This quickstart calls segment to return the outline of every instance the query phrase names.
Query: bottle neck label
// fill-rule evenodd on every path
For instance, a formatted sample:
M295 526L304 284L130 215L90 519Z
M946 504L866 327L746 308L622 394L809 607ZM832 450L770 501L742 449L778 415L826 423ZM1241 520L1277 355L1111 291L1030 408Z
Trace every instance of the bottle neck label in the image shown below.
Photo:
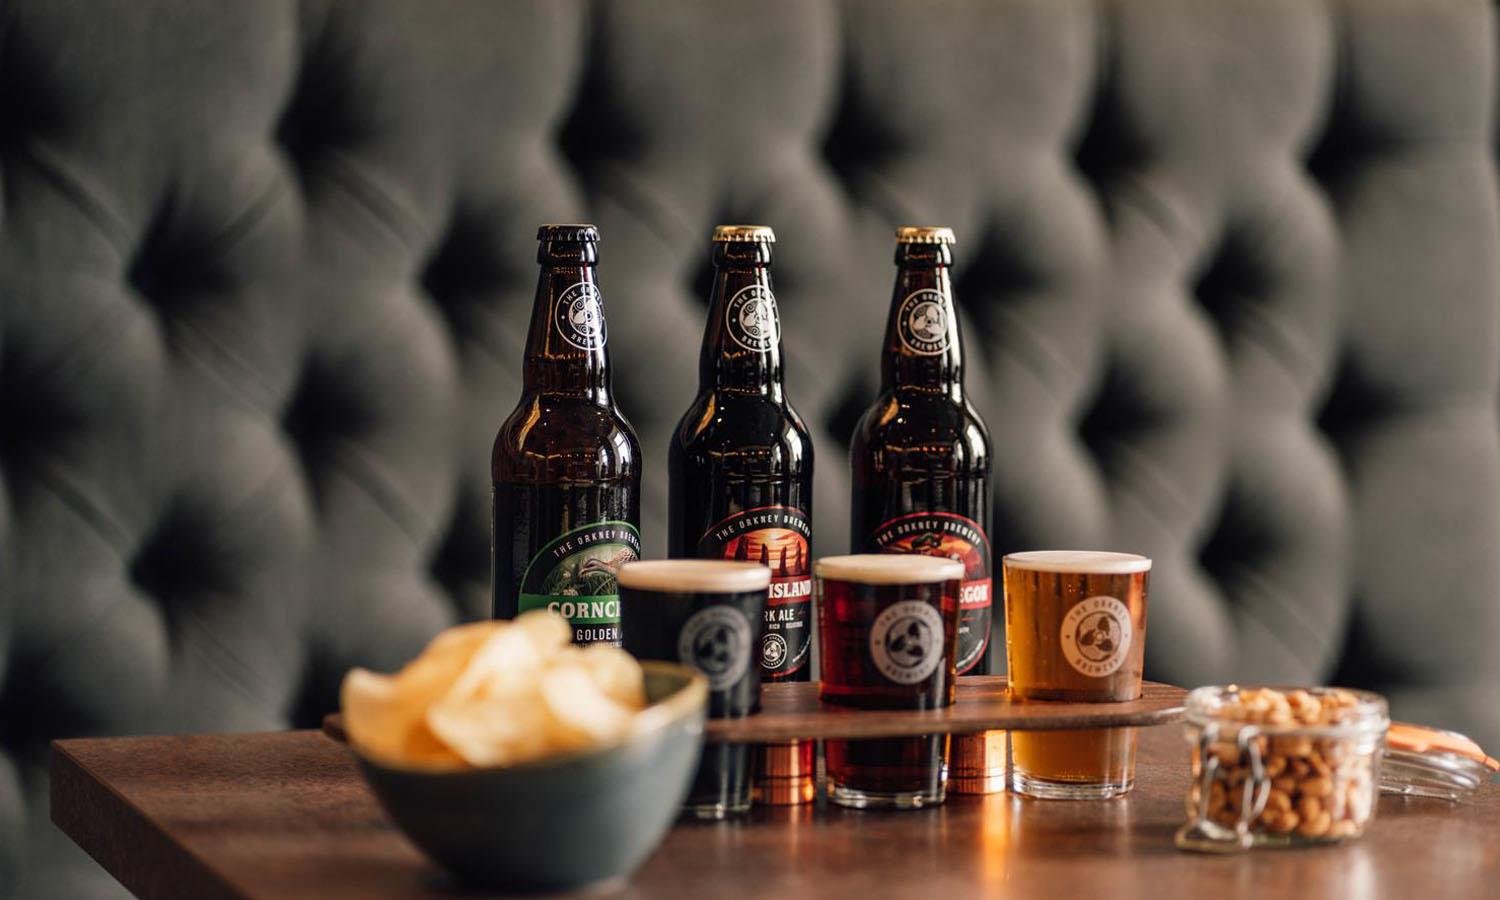
M579 282L569 287L559 294L554 306L552 320L557 333L570 345L581 350L592 350L604 347L608 339L600 292L595 285L587 282Z
M810 664L812 636L811 609L812 587L809 519L804 512L793 507L777 505L746 510L728 517L709 528L699 541L697 552L699 558L758 562L769 567L772 573L759 654L763 677L769 681L791 680Z
M909 353L920 356L934 356L943 354L950 348L952 331L949 321L949 300L941 291L934 289L921 289L910 293L903 300L897 310L897 333L903 348Z
M909 513L890 519L875 529L870 542L875 550L884 553L912 553L953 559L962 563L965 570L961 588L957 672L962 674L974 668L984 656L989 644L992 615L992 581L990 544L984 529L979 523L962 515L944 512Z
M756 353L768 351L776 347L780 339L779 315L775 298L769 287L759 284L752 284L737 291L726 304L724 326L731 339L742 348Z

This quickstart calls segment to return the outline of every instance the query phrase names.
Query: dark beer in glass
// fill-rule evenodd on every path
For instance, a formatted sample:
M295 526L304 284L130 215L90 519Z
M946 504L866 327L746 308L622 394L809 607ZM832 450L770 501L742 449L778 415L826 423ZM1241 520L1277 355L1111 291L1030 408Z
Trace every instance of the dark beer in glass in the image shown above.
M714 275L700 355L698 392L674 432L669 453L669 557L755 561L772 570L758 659L767 683L803 681L810 679L812 650L812 596L811 553L813 450L808 430L788 399L783 384L780 319L770 273L774 232L763 225L722 225L712 235ZM815 790L814 742L804 741L757 747L756 799L762 803L789 804L812 801Z
M679 662L701 670L709 681L709 717L734 718L749 715L759 710L762 670L759 661L759 643L771 572L759 563L725 561L655 560L631 562L622 567L619 578L623 648L639 659ZM700 818L720 818L748 810L751 805L751 748L746 744L706 743L685 809Z
M616 406L612 395L605 318L596 276L598 232L592 225L543 225L538 231L540 272L523 361L523 387L518 405L500 427L492 449L493 509L493 614L505 620L530 609L549 608L572 621L574 643L620 643L617 574L623 564L640 556L640 445L631 427Z
M896 230L896 277L889 310L881 365L882 391L856 428L851 448L853 491L851 530L854 552L924 554L958 560L965 568L958 624L957 674L989 674L993 600L992 558L989 535L991 444L988 428L965 394L963 344L951 283L953 231L946 227L904 226ZM987 793L1004 790L1005 742L1003 731L954 737L949 789L957 793Z
M871 709L933 709L951 705L954 699L958 617L964 565L942 557L870 554L822 558L815 565L822 665L821 697L825 702ZM911 738L825 741L825 761L833 803L854 807L918 808L943 802L946 791L948 739L945 734Z

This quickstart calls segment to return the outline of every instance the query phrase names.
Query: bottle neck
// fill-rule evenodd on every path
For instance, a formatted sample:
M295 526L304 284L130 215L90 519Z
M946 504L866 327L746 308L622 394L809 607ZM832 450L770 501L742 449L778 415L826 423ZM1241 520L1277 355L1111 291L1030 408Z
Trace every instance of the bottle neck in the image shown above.
M596 277L597 247L592 242L544 242L538 251L538 261L541 267L526 344L522 386L527 393L567 395L586 399L603 406L609 406L611 383L607 346L608 333Z
M885 337L885 352L882 359L882 388L888 391L912 391L940 393L957 401L963 399L963 372L962 343L953 297L950 273L951 251L946 245L924 244L899 244L896 252L897 272Z
M784 397L779 313L770 278L770 245L758 242L721 242L714 245L715 275L700 358L700 392L714 391L752 394L780 401Z

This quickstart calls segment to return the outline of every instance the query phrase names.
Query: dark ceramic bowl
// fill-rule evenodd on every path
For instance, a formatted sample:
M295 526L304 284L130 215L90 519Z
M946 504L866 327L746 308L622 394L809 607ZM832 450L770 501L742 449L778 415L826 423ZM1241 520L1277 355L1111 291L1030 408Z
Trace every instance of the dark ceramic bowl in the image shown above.
M595 885L628 876L654 850L680 811L700 754L707 693L706 678L683 665L643 661L648 708L641 715L655 719L620 743L588 751L519 765L449 772L394 769L372 761L353 748L367 781L396 825L420 848L462 880L511 893L559 891Z

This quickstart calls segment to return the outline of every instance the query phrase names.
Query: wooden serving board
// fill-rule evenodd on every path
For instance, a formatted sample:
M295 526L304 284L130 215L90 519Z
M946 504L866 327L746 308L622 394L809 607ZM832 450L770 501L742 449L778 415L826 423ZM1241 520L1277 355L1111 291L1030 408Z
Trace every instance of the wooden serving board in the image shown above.
M1140 699L1118 703L1033 702L1011 701L1005 676L960 676L954 706L935 710L870 710L822 703L817 683L773 684L762 688L762 709L758 714L738 719L711 719L706 723L705 738L708 742L753 743L802 739L853 739L913 736L937 733L963 734L995 730L1049 730L1152 726L1178 721L1183 716L1186 691L1180 687L1146 681ZM325 718L323 731L336 740L345 741L341 715L335 714Z

